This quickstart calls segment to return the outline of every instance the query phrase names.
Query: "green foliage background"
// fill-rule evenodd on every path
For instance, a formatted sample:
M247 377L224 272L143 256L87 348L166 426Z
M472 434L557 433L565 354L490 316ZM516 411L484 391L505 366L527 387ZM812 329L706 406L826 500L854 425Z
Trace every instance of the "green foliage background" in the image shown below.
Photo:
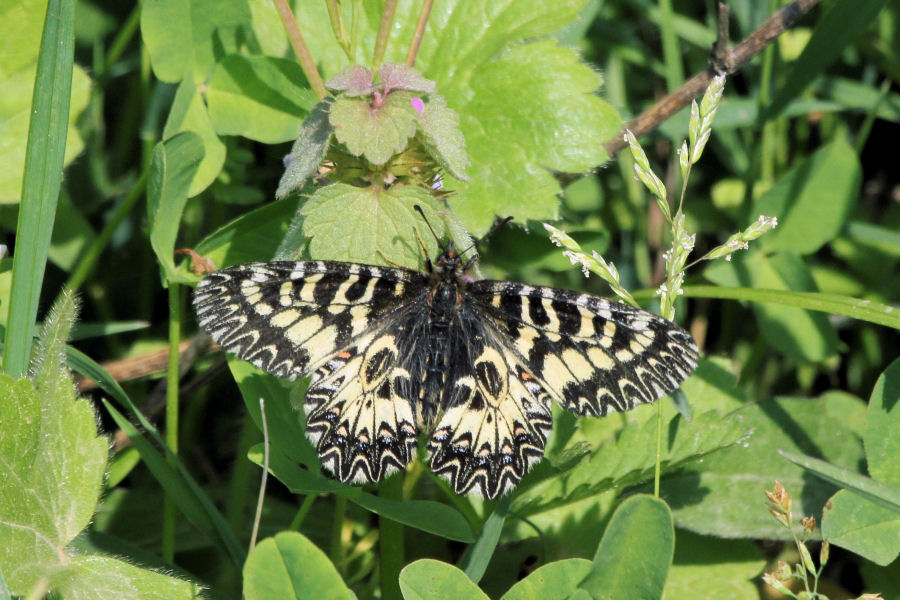
M780 480L793 496L794 516L815 515L814 550L824 535L833 545L820 590L835 599L872 591L900 599L900 334L900 210L895 145L900 119L900 2L825 1L729 80L707 150L693 172L684 207L699 256L762 215L777 216L779 227L730 260L701 264L689 270L678 318L702 344L705 359L683 389L690 413L665 399L661 500L649 496L656 457L656 409L648 407L598 420L557 412L545 459L511 495L494 502L455 496L420 464L378 486L347 487L325 477L303 432L302 384L288 385L232 358L190 350L177 394L178 364L158 362L154 373L122 382L116 361L164 355L198 333L184 290L199 279L176 249L188 246L220 267L280 255L422 266L411 205L421 203L440 229L446 207L419 188L394 188L382 196L340 182L308 201L315 187L274 200L290 143L317 102L269 0L146 0L140 4L79 0L71 24L61 17L55 35L75 42L69 118L40 123L60 134L28 142L32 88L55 89L49 69L37 67L46 0L9 0L0 11L0 230L15 257L33 251L36 263L12 289L13 258L0 256L0 326L27 346L36 323L10 309L11 297L30 286L40 290L41 319L65 285L81 294L81 321L65 295L45 327L27 373L5 354L0 391L0 598L54 590L64 597L179 597L252 598L661 598L760 598L760 572L798 559L788 533L767 512L762 491ZM618 266L624 285L652 310L669 238L656 203L634 177L628 150L610 158L604 148L625 122L706 65L716 29L710 3L637 0L436 0L416 64L457 114L468 152L467 181L445 173L447 232L457 240L486 233L497 215L516 218L479 249L484 276L609 294L596 278L585 279L549 241L540 222L549 220ZM349 64L333 33L325 1L296 2L295 13L318 70L327 81ZM669 189L679 190L676 149L687 134L687 108L640 141ZM360 64L371 61L384 2L341 2ZM26 143L59 150L65 137L63 188L55 207L37 191L59 183L59 173L26 165ZM385 60L403 62L421 4L400 0ZM258 545L247 554L263 455L261 396L272 454ZM780 4L733 0L731 34L743 39ZM98 383L76 399L65 365ZM107 463L96 425L114 438Z

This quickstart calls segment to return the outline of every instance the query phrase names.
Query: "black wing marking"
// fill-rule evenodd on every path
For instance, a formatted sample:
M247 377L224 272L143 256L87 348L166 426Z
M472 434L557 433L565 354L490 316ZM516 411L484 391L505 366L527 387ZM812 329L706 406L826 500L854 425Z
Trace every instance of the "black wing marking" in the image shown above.
M326 261L276 262L237 265L209 274L196 287L193 302L201 327L226 349L271 374L292 379L315 370L346 346L375 326L380 318L409 302L421 297L427 289L428 277L419 272L402 269Z
M417 433L413 391L416 387L407 369L402 366L402 359L391 325L394 317L389 317L378 332L367 333L319 367L314 373L306 396L307 434L317 448L322 464L341 481L354 483L375 482L399 469L403 469L416 454Z
M689 334L677 325L651 313L597 297L560 289L486 280L473 282L467 291L474 308L487 317L500 332L499 337L565 409L584 415L604 415L611 411L629 410L638 404L651 402L677 388L695 368L698 360L698 348Z
M446 478L456 493L473 493L492 499L512 489L530 468L542 459L546 438L551 427L550 397L541 384L528 371L510 349L497 341L493 332L483 327L477 319L467 319L463 314L463 323L457 325L456 334L467 345L463 353L458 352L448 374L443 403L445 410L430 436L428 446L432 471Z

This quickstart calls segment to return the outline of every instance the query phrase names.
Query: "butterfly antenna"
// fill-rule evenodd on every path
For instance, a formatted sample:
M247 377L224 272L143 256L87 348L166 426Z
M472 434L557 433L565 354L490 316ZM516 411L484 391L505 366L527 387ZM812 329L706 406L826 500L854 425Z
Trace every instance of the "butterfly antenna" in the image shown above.
M433 235L438 244L439 248L442 244L441 239L438 237L423 211L423 210L419 204L414 205L414 209L420 214Z
M474 241L465 251L459 254L462 255L470 250L479 244L483 242L494 234L500 229L515 218L513 216L509 216L499 221L483 236L479 239Z

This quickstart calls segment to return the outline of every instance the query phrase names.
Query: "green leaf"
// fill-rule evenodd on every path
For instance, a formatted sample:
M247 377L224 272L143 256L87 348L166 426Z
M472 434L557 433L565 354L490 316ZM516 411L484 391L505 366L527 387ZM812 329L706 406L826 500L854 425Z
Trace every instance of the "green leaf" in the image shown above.
M759 330L764 339L776 349L789 357L813 361L821 361L837 352L838 341L836 331L825 315L794 308L754 304L753 309L759 324ZM763 288L816 292L814 280L802 260L793 255L787 254L768 256L758 250L749 253L739 254L730 262L720 261L712 264L703 272L706 277L723 286L743 286Z
M0 375L0 461L0 478L5 483L0 488L0 569L14 595L25 595L35 588L41 578L48 578L51 589L62 593L67 598L126 597L138 599L163 596L174 598L194 598L196 590L187 582L145 571L111 558L77 555L69 549L70 543L91 521L99 496L105 470L108 445L106 438L97 435L95 413L89 401L77 398L65 364L67 335L75 318L75 305L70 294L64 294L54 306L43 328L33 366L34 383L24 379L16 381L6 375Z
M870 500L848 489L843 489L832 496L824 508L822 522L822 535L835 545L845 548L881 566L887 566L895 560L900 552L900 507L892 510ZM895 490L897 498L900 499L900 490Z
M753 214L778 217L778 227L764 236L759 242L763 249L812 254L839 234L851 208L856 205L861 186L862 170L855 152L843 138L839 137L835 141L821 148L806 160L798 164L785 174L766 192L755 201Z
M824 480L839 486L845 487L888 510L900 513L900 488L873 479L849 469L809 456L793 452L778 451L783 457L809 471Z
M684 286L685 297L700 298L713 298L743 300L762 303L783 305L841 315L890 327L900 330L900 312L890 305L863 299L832 294L737 287L695 286ZM635 293L635 298L643 296Z
M381 165L387 162L390 158L406 149L409 139L415 134L418 114L410 101L414 94L408 92L398 91L388 95L380 106L370 102L365 98L339 96L330 107L329 118L337 141L345 145L350 153L356 156L363 156L370 162L376 165Z
M432 95L436 93L436 89L435 82L424 77L418 70L403 63L387 63L382 65L379 70L379 79L384 88L386 94L391 90L403 90L424 95Z
M475 541L471 528L461 513L447 505L433 501L423 500L396 501L370 494L357 487L353 487L325 477L318 471L303 469L279 451L271 453L269 466L270 472L294 493L303 494L331 492L344 496L364 509L405 525L452 540L468 543ZM249 458L257 464L262 465L262 445L256 445L249 454Z
M0 87L3 91L3 100L0 104L0 205L18 203L22 196L23 172L25 167L27 143L41 34L48 0L10 0L0 4L0 39L4 40L0 48ZM90 94L91 80L81 66L72 67L71 93L67 119L53 121L60 128L59 135L48 141L58 144L65 140L63 164L68 164L83 150L83 143L75 124L88 102Z
M790 535L765 509L765 490L771 488L776 480L782 482L794 499L794 516L797 523L803 515L817 515L836 487L809 476L802 468L784 462L777 453L778 449L818 456L839 465L854 468L862 461L862 448L856 436L845 427L845 421L857 418L848 413L846 399L839 400L845 414L838 414L829 407L833 397L827 395L817 399L779 398L753 403L739 410L745 427L754 433L744 442L705 457L702 463L689 466L678 474L664 476L660 491L671 507L678 526L698 533L723 537L790 539ZM861 402L854 411L862 412L866 409Z
M211 121L218 135L239 135L264 143L273 144L295 139L304 118L310 113L317 101L316 97L309 86L297 61L266 56L229 55L219 61L206 90L206 98Z
M65 272L70 273L79 261L91 242L96 238L97 234L85 216L73 205L69 194L64 191L60 195L57 207L50 247L48 253L48 259Z
M665 589L666 600L693 600L701 596L711 598L727 598L731 600L758 600L760 596L755 580L766 565L766 561L756 543L748 540L725 540L715 537L701 536L679 529L676 533L676 545L674 561L667 578Z
M38 59L32 106L29 112L28 136L22 185L22 198L18 216L9 313L4 348L4 371L14 377L22 376L28 362L31 345L31 331L36 318L61 183L71 91L74 44L73 26L74 8L72 1L52 0L47 5ZM18 21L14 13L12 21Z
M304 536L296 532L280 532L272 538L263 539L250 553L243 569L244 586L243 593L247 600L266 600L272 598L287 599L299 599L313 598L324 600L355 600L356 596L344 583L334 566L325 554Z
M185 79L178 87L163 133L163 139L167 141L179 133L189 131L197 135L202 141L204 153L187 193L190 198L207 189L217 177L225 164L226 150L225 146L216 133L204 102L191 80Z
M600 84L600 76L580 62L577 53L548 40L515 46L480 66L472 75L469 89L461 90L455 85L440 87L450 106L459 113L471 165L466 172L472 180L466 184L447 182L458 193L450 201L463 221L476 235L485 232L492 224L496 215L513 215L518 221L558 219L558 194L562 190L549 170L564 172L587 171L608 159L602 144L615 134L621 121L613 109L595 93ZM441 85L441 76L429 72ZM527 81L527 90L518 87Z
M804 89L834 62L841 54L847 45L854 41L875 19L887 0L877 0L861 3L855 0L837 0L817 23L810 39L784 79L784 85L780 86L776 96L766 110L767 119L775 118L789 101L802 93Z
M512 496L508 494L499 499L494 510L485 522L474 544L468 548L460 562L467 576L475 582L479 582L483 576L494 553L505 523Z
M637 410L637 418L644 417L643 422L628 424L616 439L596 440L604 443L564 472L547 478L520 492L513 503L512 510L518 514L530 515L590 497L610 489L619 489L645 482L652 478L656 460L656 430L655 407ZM744 442L751 429L740 410L724 417L720 410L708 410L687 423L669 406L665 406L668 412L666 430L668 434L661 461L662 473L673 472L707 455ZM728 392L733 386L733 377L725 375L724 380L719 368L702 360L697 372L684 385L684 390L694 406L711 409L732 410L739 402L734 395L728 398Z
M176 83L190 73L194 82L199 83L205 82L221 54L233 53L238 49L240 37L246 35L244 29L251 20L251 14L246 0L149 0L141 6L141 37L149 52L154 73L161 81Z
M488 596L482 592L472 580L468 578L464 572L453 565L432 559L420 559L408 565L401 571L399 581L404 600L431 600L435 598L452 598L456 600L488 600Z
M354 64L348 66L342 71L330 79L325 84L326 88L335 91L343 92L344 96L352 98L366 96L370 95L377 88L374 84L374 76L371 70L361 65Z
M585 591L594 599L637 600L657 599L662 597L663 589L674 552L675 536L671 512L663 500L644 495L636 495L625 500L614 512L596 552L590 572L579 585L579 589Z
M326 155L333 129L329 120L328 110L331 102L321 102L314 106L310 114L303 122L298 136L285 160L287 164L275 194L276 198L282 198L294 191L298 191L305 185L306 181L316 173L319 165Z
M174 256L175 243L184 207L187 201L189 187L203 156L203 145L201 139L191 132L183 132L163 142L158 143L154 149L148 186L148 220L150 224L150 241L166 280L176 275Z
M868 423L863 439L866 452L868 471L873 478L896 487L900 487L900 422L900 359L896 359L878 378L868 403Z
M515 584L502 596L501 600L565 600L576 591L579 582L584 579L591 569L592 562L588 560L579 558L571 558L546 564Z
M316 259L351 261L372 264L384 264L385 257L403 266L418 269L424 259L414 237L417 230L428 230L422 218L413 208L417 204L422 207L429 222L441 236L445 223L439 216L440 206L426 190L411 186L395 186L387 190L374 187L363 188L338 183L319 188L300 210L304 218L302 229L304 236L311 238L309 252ZM431 255L436 256L437 244L428 232L420 237Z
M458 114L447 106L445 99L438 95L432 95L424 106L423 113L417 122L422 133L424 146L434 159L452 176L463 181L468 181L465 171L470 163L466 150L466 142L460 130L460 122Z
M475 538L468 523L460 512L448 505L428 500L415 500L397 501L363 492L358 494L346 494L349 500L370 511L402 524L452 540L468 543L474 542Z
M279 241L287 231L289 222L297 210L299 201L291 198L267 204L246 213L221 227L210 234L194 247L195 251L213 261L217 268L223 268L235 264L247 262L271 260L277 250ZM185 268L184 276L190 275Z

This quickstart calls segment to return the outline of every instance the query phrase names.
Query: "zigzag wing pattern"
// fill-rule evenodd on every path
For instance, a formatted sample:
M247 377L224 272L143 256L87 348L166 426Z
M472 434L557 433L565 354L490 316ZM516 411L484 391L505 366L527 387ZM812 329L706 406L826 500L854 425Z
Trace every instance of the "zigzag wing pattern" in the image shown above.
M472 338L474 361L460 362L453 370L445 392L445 410L429 438L430 466L433 472L445 477L458 494L473 493L492 499L512 489L530 468L542 459L546 438L551 428L550 397L542 386L522 365L513 353L495 340L493 334L482 327L482 333Z
M403 467L416 455L417 435L413 393L416 387L410 379L409 371L401 365L401 356L388 318L380 332L366 334L353 344L340 352L316 370L306 396L307 434L316 446L323 465L343 482L363 483L376 481Z
M196 286L193 303L201 327L226 349L271 374L292 379L315 370L343 348L374 326L380 318L427 292L428 278L418 271L327 261L275 262L236 265L210 274Z
M674 323L645 311L585 294L548 287L537 287L508 282L481 280L468 287L468 297L476 309L491 320L503 335L498 336L563 407L578 414L598 416L613 411L626 411L638 404L651 402L677 388L695 368L698 360L698 348L689 334Z

